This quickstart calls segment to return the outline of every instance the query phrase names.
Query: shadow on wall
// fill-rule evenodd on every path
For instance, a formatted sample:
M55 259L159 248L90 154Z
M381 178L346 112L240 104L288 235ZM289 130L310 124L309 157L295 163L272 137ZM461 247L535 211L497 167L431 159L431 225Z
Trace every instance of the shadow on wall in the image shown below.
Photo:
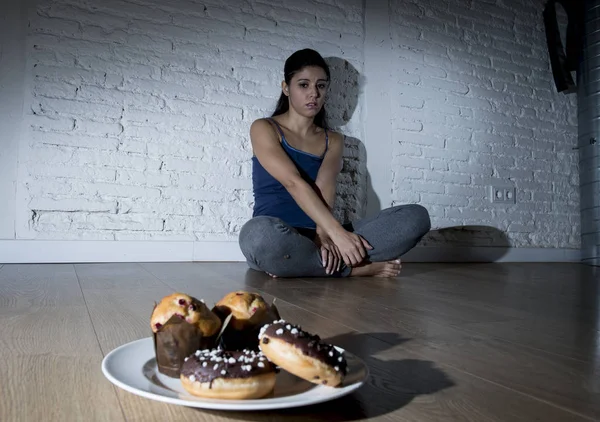
M511 247L510 241L505 232L491 226L467 225L443 228L432 230L422 239L419 245L425 247L410 251L402 258L407 262L493 262L505 256ZM439 249L435 246L444 247Z
M351 221L365 216L367 198L377 198L374 194L366 166L367 160L366 148L361 140L348 134L347 127L352 119L357 107L364 83L364 78L353 65L344 59L336 57L326 57L325 59L330 68L331 76L331 81L326 104L328 116L328 121L330 128L345 135L344 165L338 183L336 207L334 213L342 222Z

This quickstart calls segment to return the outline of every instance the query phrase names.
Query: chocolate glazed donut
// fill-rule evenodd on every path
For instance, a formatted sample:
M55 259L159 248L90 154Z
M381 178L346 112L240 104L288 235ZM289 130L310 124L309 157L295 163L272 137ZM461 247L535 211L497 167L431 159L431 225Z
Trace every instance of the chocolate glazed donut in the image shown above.
M297 376L313 383L334 387L339 386L342 382L347 373L347 362L342 352L338 351L333 345L322 342L319 336L303 331L300 326L286 323L283 319L262 327L259 336L259 347L266 357L276 365Z
M275 384L276 368L262 353L249 350L241 351L225 351L221 349L197 350L193 355L186 358L182 366L180 377L183 386L190 394L201 397L227 399L255 399L263 397L272 391Z

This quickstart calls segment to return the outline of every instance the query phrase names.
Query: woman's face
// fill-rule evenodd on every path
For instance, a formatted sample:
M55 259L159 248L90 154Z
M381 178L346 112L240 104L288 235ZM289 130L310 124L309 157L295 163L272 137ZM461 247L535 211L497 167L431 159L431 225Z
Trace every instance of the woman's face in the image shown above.
M284 81L283 86L284 94L288 96L290 104L290 108L294 108L297 113L303 116L309 117L313 117L320 111L324 104L329 82L325 71L319 67L305 67L292 76L289 86Z

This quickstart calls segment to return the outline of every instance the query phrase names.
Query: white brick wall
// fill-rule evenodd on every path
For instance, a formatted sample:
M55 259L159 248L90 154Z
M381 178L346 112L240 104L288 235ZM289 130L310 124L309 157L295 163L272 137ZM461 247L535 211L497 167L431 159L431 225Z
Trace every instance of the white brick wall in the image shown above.
M556 93L549 65L541 11L545 2L510 0L476 0L467 2L456 0L391 0L390 7L393 63L392 102L392 203L416 202L426 206L431 212L434 231L422 243L427 245L451 242L460 244L529 247L579 248L579 200L576 146L576 97ZM488 189L491 184L516 186L518 203L511 206L491 204Z
M340 178L337 215L344 219L363 215L367 196L365 150L376 151L378 139L365 140L364 89L374 82L364 79L365 13L362 0L322 0L300 1L241 0L192 2L187 0L41 0L29 18L26 58L25 128L20 137L15 237L19 239L104 240L236 240L241 225L251 216L252 202L249 127L253 120L270 114L278 97L284 59L293 51L307 46L319 50L331 64L334 80L328 108L332 122L347 135L344 171ZM456 243L503 246L507 240L515 247L577 248L579 244L578 176L575 156L576 130L575 97L555 93L547 57L541 16L542 0L389 0L391 48L381 56L392 60L390 80L375 82L389 85L391 146L385 185L375 189L392 193L380 204L421 203L430 210L435 229L423 244ZM489 184L513 184L518 189L516 206L493 206L488 197ZM387 105L368 104L372 111Z
M249 127L254 118L270 115L280 92L284 60L295 50L308 47L317 49L331 64L335 77L330 107L331 120L349 136L337 214L348 219L360 213L365 193L354 186L365 178L364 164L360 161L361 116L357 78L362 68L363 18L361 0L339 2L319 0L304 3L257 1L206 2L137 0L61 0L40 3L32 17L27 44L31 80L24 153L20 158L22 179L18 189L26 207L17 213L30 215L16 229L16 238L108 240L236 240L241 225L251 216L252 202Z

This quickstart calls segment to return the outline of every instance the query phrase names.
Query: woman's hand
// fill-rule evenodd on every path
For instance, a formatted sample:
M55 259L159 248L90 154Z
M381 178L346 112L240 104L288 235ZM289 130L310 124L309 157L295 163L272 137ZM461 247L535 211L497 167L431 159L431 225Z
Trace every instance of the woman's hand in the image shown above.
M343 259L347 266L355 266L361 263L367 255L366 249L372 250L373 248L365 239L358 235L341 228L331 233L331 239L337 247Z
M316 236L314 241L318 247L320 247L322 263L326 269L326 273L330 275L340 270L341 265L343 261L342 256L338 248L328 235L323 231L317 228Z

